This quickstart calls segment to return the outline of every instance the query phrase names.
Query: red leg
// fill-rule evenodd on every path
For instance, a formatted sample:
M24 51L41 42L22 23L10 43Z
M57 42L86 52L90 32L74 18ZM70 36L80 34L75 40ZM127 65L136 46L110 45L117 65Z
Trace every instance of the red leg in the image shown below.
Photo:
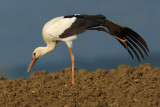
M74 84L74 55L70 47L69 50L71 55L72 67L72 84Z
M122 42L125 46L128 51L128 49L127 40L122 39L116 36L114 36L115 38Z

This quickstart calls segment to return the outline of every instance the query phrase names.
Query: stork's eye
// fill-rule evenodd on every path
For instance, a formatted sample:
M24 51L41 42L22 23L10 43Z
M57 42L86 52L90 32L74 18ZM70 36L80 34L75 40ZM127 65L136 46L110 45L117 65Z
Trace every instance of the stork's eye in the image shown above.
M37 53L33 53L33 56L37 55L35 54Z

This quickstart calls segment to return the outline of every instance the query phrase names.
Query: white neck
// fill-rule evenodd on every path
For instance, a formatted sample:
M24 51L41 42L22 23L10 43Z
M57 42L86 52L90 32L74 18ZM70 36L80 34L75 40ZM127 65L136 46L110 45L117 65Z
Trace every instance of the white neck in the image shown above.
M47 53L51 52L56 48L57 42L49 42L51 43L47 43L47 45L46 49Z
M45 47L39 47L34 50L37 51L39 55L38 56L38 57L43 56L43 55L51 52L56 48L57 42L51 42L46 44L48 45Z

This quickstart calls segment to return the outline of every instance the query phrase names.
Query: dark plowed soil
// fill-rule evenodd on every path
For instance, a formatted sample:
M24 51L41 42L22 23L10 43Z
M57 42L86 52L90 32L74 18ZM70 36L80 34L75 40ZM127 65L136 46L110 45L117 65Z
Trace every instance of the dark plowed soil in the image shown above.
M132 68L126 65L121 65L116 69L106 70L98 69L94 72L90 72L86 70L76 70L75 75L75 83L73 86L71 83L71 68L67 68L62 70L62 72L56 73L47 73L47 71L38 72L38 71L34 72L30 77L29 80L22 78L15 80L11 79L7 79L3 77L0 78L0 107L130 107L128 106L135 107L149 107L160 106L160 68L156 67L152 67L148 64L143 64L145 65L140 65L136 67Z

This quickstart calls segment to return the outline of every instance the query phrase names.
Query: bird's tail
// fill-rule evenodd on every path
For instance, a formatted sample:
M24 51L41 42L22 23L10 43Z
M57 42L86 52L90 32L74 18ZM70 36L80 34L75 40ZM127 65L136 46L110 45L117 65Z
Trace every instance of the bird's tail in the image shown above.
M126 49L134 60L134 57L132 53L134 53L136 56L139 62L140 62L140 59L138 53L140 54L143 59L145 59L143 53L147 54L145 55L148 56L149 49L148 48L147 44L141 36L131 29L125 26L118 23L112 21L108 19L105 19L104 23L101 25L103 26L108 29L103 29L102 27L103 31L104 31L108 33L117 39Z

